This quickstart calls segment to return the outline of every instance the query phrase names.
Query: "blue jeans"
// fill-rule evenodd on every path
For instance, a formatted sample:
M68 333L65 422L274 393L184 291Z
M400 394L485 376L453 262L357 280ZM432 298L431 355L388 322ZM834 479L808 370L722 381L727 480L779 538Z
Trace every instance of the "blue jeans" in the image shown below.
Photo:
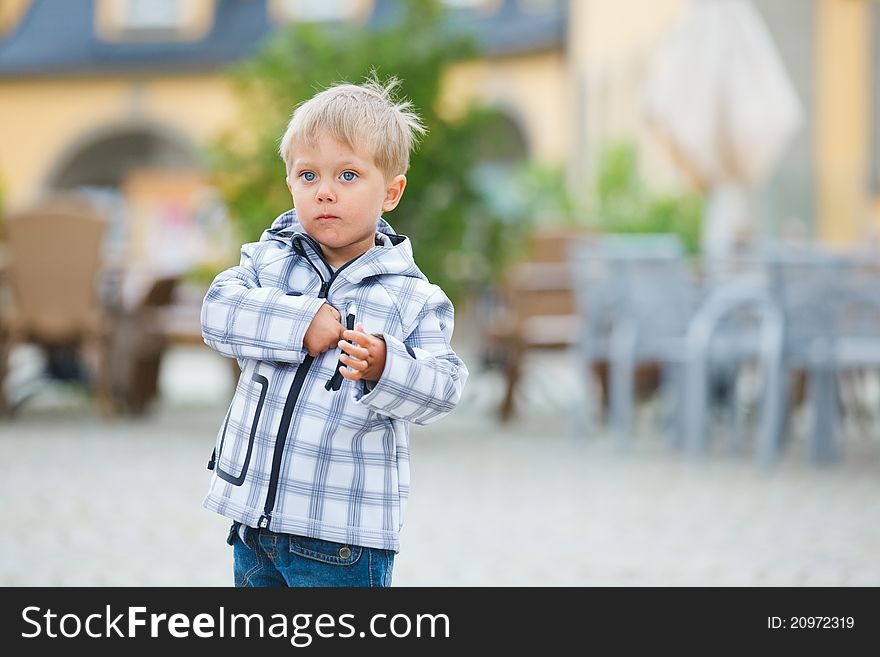
M227 541L234 548L234 582L237 587L391 587L394 551L343 544L324 540L246 527L244 543L240 538L237 521L231 527Z

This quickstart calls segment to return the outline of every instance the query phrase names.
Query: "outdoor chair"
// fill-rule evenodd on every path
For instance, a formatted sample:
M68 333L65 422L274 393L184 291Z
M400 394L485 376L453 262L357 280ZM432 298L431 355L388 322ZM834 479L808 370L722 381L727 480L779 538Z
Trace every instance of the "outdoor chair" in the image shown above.
M96 284L101 260L101 246L106 224L104 220L79 198L65 196L52 198L33 208L7 218L3 226L6 239L5 277L9 287L10 304L0 315L0 413L7 414L10 396L5 384L10 352L17 344L32 343L45 348L75 346L89 364L89 386L103 412L109 410L107 392L109 322L100 302Z
M143 414L158 395L158 382L162 358L169 343L165 320L165 311L172 304L179 279L174 276L150 279L143 295L130 307L119 304L108 309L113 319L113 330L109 345L113 367L107 378L108 392L115 410L134 415Z
M573 236L570 230L538 232L530 238L528 246L528 260L512 265L506 272L500 287L500 296L491 303L487 300L479 314L486 343L484 355L485 365L499 364L504 374L504 390L498 411L501 421L509 420L515 411L517 393L520 387L524 360L530 351L569 349L578 334L578 319L575 308L569 265L565 258L566 246Z
M825 432L821 426L817 425L812 442L814 459L820 462L832 462L839 459L842 451L843 421L849 409L855 418L873 418L873 425L859 427L860 432L876 432L878 413L875 399L862 400L862 409L855 405L852 409L843 401L854 402L853 395L844 395L843 384L848 383L847 390L856 391L877 376L880 366L880 274L876 260L871 266L866 280L859 276L857 280L849 279L846 300L838 325L833 347L830 368L833 372L828 378L836 388L828 393L836 403L830 404L830 413Z
M703 409L694 392L714 354L722 354L727 361L742 362L749 359L760 361L763 378L760 406L757 455L760 463L767 467L777 460L790 435L789 426L796 400L794 381L806 380L806 407L811 413L808 444L811 459L817 463L834 461L840 453L836 439L840 409L838 379L841 372L868 367L880 368L880 306L878 265L809 246L776 245L739 257L737 267L752 272L721 285L699 321L692 328L690 350L688 404L691 409ZM698 410L691 413L686 429L686 442L691 454L702 454L708 432L706 417ZM750 323L729 326L723 322L752 311Z
M609 405L610 425L619 449L626 449L633 429L634 407L634 381L636 369L642 364L658 364L662 369L662 392L670 413L666 422L673 440L677 439L682 420L680 407L687 326L699 302L700 288L691 273L680 240L674 235L613 235L575 242L569 251L580 319L580 331L576 346L576 354L586 375L584 400L575 414L585 433L597 425L597 396L594 391L593 366L599 359L609 362Z
M694 458L705 454L712 426L709 397L709 381L713 371L727 372L732 383L743 366L754 363L759 365L763 392L760 396L758 423L758 460L765 464L772 462L776 441L775 435L783 410L774 396L780 385L780 356L783 340L783 320L780 308L771 293L765 278L758 273L737 272L729 278L709 280L705 298L689 324L686 342L687 361L684 400L684 441L687 452ZM735 385L732 385L723 417L733 433L732 446L742 448L744 441L744 421L736 406Z
M780 356L781 382L775 401L785 410L790 403L790 372L798 368L807 371L807 398L811 415L809 442L810 457L816 464L833 462L840 457L840 425L839 374L857 369L880 367L880 277L878 261L824 252L814 249L773 253L769 259L772 286L782 308L785 320L785 344ZM782 445L789 434L784 411L780 416L769 455L775 457L774 449Z
M802 378L806 381L806 404L811 416L808 440L810 458L816 463L833 462L839 455L840 394L839 385L841 373L880 367L880 262L876 258L856 259L811 247L773 246L733 258L727 264L708 263L707 270L727 272L711 284L712 289L689 329L685 440L690 455L703 455L711 429L705 401L707 371L721 361L736 371L745 363L758 362L761 373L756 457L762 466L772 466L788 439L790 420L795 402L793 383ZM733 418L735 435L742 431L739 413Z

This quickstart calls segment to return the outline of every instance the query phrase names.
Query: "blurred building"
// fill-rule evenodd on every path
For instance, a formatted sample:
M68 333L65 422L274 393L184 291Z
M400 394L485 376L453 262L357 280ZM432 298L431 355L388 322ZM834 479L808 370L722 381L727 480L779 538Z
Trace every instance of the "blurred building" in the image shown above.
M880 79L880 5L874 0L751 0L767 25L805 111L805 126L792 143L774 177L756 193L758 218L767 236L811 238L836 242L863 242L880 238ZM639 109L643 84L655 52L689 0L582 0L570 2L568 53L573 122L569 163L573 179L583 183L593 179L602 144L612 139L631 139L637 143L646 176L657 184L682 185L676 166L647 128Z
M286 22L343 20L379 24L395 9L392 0L5 0L0 6L0 177L6 210L16 209L55 189L85 189L104 202L110 214L129 214L115 223L118 242L135 250L126 257L184 261L203 249L198 230L187 230L197 207L204 208L207 193L200 164L200 148L236 119L237 106L223 69L254 51L268 34ZM448 0L455 16L476 32L486 56L481 62L467 64L450 74L448 88L482 95L508 112L510 134L521 157L534 156L557 160L565 157L565 126L553 118L565 114L564 44L567 9L564 0ZM194 221L214 221L217 213L208 211Z
M119 239L140 244L142 253L154 252L155 239L166 239L180 258L205 247L185 229L195 207L202 208L198 222L220 221L202 177L199 154L202 146L235 120L236 105L223 68L252 52L266 35L287 21L345 20L378 23L394 10L392 0L4 0L0 5L0 183L6 209L15 209L54 189L89 188L110 206L123 196L141 219L118 227ZM686 184L667 155L649 133L639 110L642 84L655 50L689 0L444 0L477 34L484 48L481 58L454 66L445 77L443 109L452 116L475 97L501 109L509 120L509 137L520 157L566 166L572 190L586 195L594 178L603 143L621 138L637 143L645 176L655 185L676 187ZM770 232L801 231L804 235L839 241L873 238L880 221L880 137L874 128L878 111L880 9L873 0L753 0L769 27L806 110L806 123L772 181L760 191L760 211Z

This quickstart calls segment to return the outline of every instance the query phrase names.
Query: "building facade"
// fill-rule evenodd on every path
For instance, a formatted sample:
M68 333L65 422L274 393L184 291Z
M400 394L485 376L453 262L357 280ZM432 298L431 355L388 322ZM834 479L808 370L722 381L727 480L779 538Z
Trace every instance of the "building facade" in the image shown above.
M788 148L774 176L755 193L755 206L761 232L768 238L788 237L813 239L842 244L877 241L880 234L880 78L880 4L874 0L751 0L767 26L803 106L805 123ZM568 158L571 179L587 185L594 179L602 144L620 138L637 143L645 177L655 185L676 188L687 184L669 155L650 132L640 111L642 88L655 52L689 2L711 0L585 0L570 3L568 42L573 148Z
M223 69L252 52L267 35L286 21L341 20L380 23L395 9L389 0L7 0L0 4L0 182L7 211L22 207L52 190L79 187L150 189L149 172L171 167L199 172L202 147L236 120L236 103ZM593 184L603 143L622 138L637 144L644 176L653 185L675 189L687 185L674 163L648 129L640 110L640 92L654 52L690 0L445 0L452 10L478 34L484 54L446 72L441 109L452 117L474 99L502 109L523 143L523 158L564 166L573 194L586 194ZM838 243L874 239L880 226L880 137L876 128L880 103L880 9L876 0L753 0L768 26L803 104L806 121L771 181L756 193L758 211L767 236L792 232Z
M204 211L207 189L201 153L223 130L234 128L239 108L225 69L255 51L272 32L291 21L350 21L372 26L391 19L400 6L392 0L45 0L4 1L0 15L0 186L6 211L15 211L56 190L85 189L104 205L124 256L156 269L174 268L174 262L220 259L221 244L214 245L215 258L205 252L204 236L218 233L214 210ZM452 117L475 97L503 110L522 159L565 160L565 111L565 48L567 4L564 0L447 0L452 25L473 32L484 54L447 72L442 94L442 111ZM184 228L199 212L201 227ZM170 262L156 262L159 253Z

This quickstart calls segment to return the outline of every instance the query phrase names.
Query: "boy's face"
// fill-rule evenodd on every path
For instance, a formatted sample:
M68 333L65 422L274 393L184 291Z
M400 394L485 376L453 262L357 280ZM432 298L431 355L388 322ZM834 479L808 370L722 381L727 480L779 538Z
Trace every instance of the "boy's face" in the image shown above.
M399 175L388 181L374 162L372 155L359 149L354 149L328 135L322 135L315 145L299 144L295 147L293 160L287 183L292 195L299 220L305 231L320 243L327 261L335 268L370 249L374 244L376 227L380 214L391 210L398 204L406 183L405 176Z

